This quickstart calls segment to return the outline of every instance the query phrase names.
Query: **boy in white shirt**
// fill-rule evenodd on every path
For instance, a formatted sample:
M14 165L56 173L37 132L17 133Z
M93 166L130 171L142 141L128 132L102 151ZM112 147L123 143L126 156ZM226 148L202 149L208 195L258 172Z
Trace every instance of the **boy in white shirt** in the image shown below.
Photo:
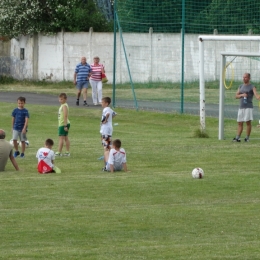
M47 139L45 142L45 147L40 148L37 152L36 157L38 160L38 172L41 173L49 173L53 172L57 173L61 173L61 171L58 167L54 166L55 155L53 150L51 150L54 143L52 139Z
M104 171L108 171L112 172L116 171L120 171L123 169L126 173L128 170L127 171L126 157L126 153L124 149L125 148L121 148L121 141L118 139L117 139L113 141L111 149L104 152L104 156L105 166L102 170Z
M109 97L104 97L101 102L103 109L104 107L102 114L100 131L102 144L105 150L109 150L111 148L112 134L113 132L112 119L116 114L109 106L111 102L111 98Z

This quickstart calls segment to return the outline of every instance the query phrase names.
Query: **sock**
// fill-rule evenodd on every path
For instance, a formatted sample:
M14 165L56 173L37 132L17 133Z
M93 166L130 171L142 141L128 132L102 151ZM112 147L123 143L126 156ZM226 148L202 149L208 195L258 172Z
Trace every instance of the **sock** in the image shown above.
M84 100L84 103L86 103L86 100Z
M247 141L249 138L249 136L246 136Z
M236 137L237 140L241 138L240 137L238 134Z

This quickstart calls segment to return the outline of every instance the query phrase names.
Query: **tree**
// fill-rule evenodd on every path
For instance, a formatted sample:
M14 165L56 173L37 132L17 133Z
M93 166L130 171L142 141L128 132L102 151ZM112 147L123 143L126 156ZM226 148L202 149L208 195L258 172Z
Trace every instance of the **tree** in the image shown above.
M216 28L220 34L247 34L249 29L251 29L253 33L258 34L260 33L260 17L259 13L260 3L259 1L251 0L239 0L235 1L231 0L212 0L211 4L198 15L203 23L207 25L211 32Z
M88 31L90 27L93 27L94 31L112 31L112 24L107 21L102 13L98 9L94 1L92 0L0 0L0 35L7 36L10 38L18 37L20 35L32 35L36 33L52 34L62 30L75 32L80 31Z
M180 0L117 0L117 13L119 18L120 24L124 32L148 32L150 27L152 27L154 32L180 32L181 26L181 11L182 6Z

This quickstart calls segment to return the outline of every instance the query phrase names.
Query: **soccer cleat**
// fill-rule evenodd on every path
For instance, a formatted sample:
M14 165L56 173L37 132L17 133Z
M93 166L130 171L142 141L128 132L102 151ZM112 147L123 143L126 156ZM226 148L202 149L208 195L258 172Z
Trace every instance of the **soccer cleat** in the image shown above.
M70 155L70 153L68 152L66 152L62 155L65 156L69 157Z
M233 138L233 142L241 142L241 140L236 138Z
M104 168L103 166L102 171L107 172L107 170L105 166Z
M61 156L63 155L59 152L57 152L56 151L55 156Z
M96 106L99 104L95 103L93 104Z
M104 156L102 156L97 159L99 160L103 160L104 158Z
M249 142L249 139L245 138L244 140L245 142Z
M23 158L25 157L24 153L21 153L20 157Z
M84 101L83 106L87 106L88 107L89 106L86 101L85 103Z
M20 156L20 152L19 151L15 151L13 156L16 158L19 154Z

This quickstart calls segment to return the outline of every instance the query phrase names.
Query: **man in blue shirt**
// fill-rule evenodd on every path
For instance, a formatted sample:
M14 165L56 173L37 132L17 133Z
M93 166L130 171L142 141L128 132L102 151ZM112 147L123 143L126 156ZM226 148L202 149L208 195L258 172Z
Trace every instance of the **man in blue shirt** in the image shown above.
M83 104L84 106L88 106L87 101L86 103L87 95L87 90L89 82L89 79L91 75L91 71L92 71L90 66L86 61L86 57L82 57L81 60L81 62L76 66L74 74L74 84L76 85L77 91L77 99L76 104L78 107L79 103L79 99L81 95L82 89L83 91L83 98L84 102Z

